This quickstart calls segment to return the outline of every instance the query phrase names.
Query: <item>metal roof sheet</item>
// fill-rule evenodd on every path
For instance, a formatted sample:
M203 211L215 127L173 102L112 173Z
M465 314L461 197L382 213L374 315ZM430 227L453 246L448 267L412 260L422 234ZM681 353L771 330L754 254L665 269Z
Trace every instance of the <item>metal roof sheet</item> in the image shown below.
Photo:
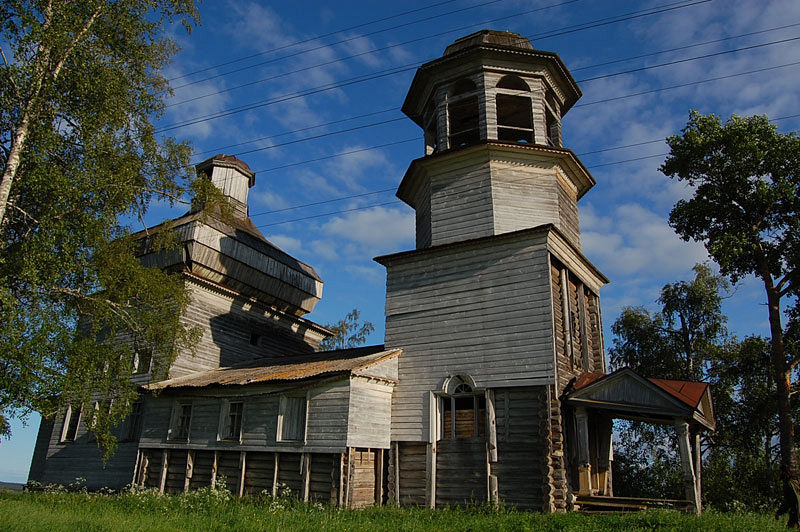
M383 345L347 349L279 358L264 358L245 364L206 371L153 383L145 387L150 390L161 390L169 388L202 387L213 385L240 385L278 381L299 380L326 375L353 372L385 359L400 355L401 349L385 350Z

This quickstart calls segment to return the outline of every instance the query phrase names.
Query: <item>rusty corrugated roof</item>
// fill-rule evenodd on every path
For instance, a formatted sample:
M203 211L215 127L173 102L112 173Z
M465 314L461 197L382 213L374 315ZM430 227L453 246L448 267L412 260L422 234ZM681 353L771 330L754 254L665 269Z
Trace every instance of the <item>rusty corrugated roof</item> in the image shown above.
M705 382L688 381L652 378L646 379L682 402L693 408L697 408L701 400L709 385ZM606 374L591 372L587 372L579 376L573 384L572 391L577 391L613 374Z
M299 380L326 375L347 373L364 368L374 363L400 354L400 349L385 350L383 345L369 347L320 352L309 355L261 359L246 364L210 370L151 384L145 387L150 390L160 390L168 388L201 387L212 385L241 385L276 381Z

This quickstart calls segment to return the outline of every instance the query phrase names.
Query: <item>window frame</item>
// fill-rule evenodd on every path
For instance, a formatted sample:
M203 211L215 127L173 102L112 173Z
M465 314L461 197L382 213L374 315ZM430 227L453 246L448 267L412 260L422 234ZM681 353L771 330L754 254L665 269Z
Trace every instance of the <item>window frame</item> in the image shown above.
M83 411L82 405L78 407L77 416L74 426L71 425L74 413L73 404L68 404L65 413L60 436L59 443L72 443L76 442ZM72 433L71 437L68 436L71 431Z
M140 439L143 426L144 412L144 403L140 400L131 403L131 410L126 421L125 428L125 438L120 442L126 442L137 441Z
M176 400L173 407L169 430L168 429L167 440L172 441L189 443L191 436L191 423L193 415L193 402L184 400ZM182 434L181 428L183 425L182 421L185 407L189 407L189 412L188 421L185 423L186 427L186 435Z
M240 444L242 440L243 428L244 424L245 402L239 398L232 400L222 400L220 411L220 416L217 435L217 441ZM238 415L238 429L234 435L231 430L231 405L241 405L241 410Z
M485 389L476 387L472 378L468 376L458 375L446 379L441 391L434 393L437 397L437 426L436 441L449 440L464 440L478 438L486 438L488 433L487 429L488 425L488 400ZM473 410L473 434L468 437L458 437L456 430L457 417L456 400L472 398ZM450 420L449 427L446 421L446 411L450 411ZM481 401L483 401L483 419L480 418L481 414ZM466 387L469 391L465 392Z
M277 426L276 441L284 443L300 443L305 444L307 441L307 435L309 412L309 394L307 393L289 393L280 395L279 408L277 422ZM304 400L302 427L302 433L298 439L286 438L285 431L287 408L290 400Z

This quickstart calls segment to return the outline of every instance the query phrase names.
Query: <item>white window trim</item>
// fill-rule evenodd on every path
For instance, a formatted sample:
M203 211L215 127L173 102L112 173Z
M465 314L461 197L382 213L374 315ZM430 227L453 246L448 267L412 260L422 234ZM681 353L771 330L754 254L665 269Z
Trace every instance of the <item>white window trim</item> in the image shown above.
M221 404L217 435L217 441L235 443L241 443L244 424L245 411L246 409L245 402L241 400L230 400L224 399ZM233 403L242 403L242 411L238 437L234 438L227 438L227 424L229 419L230 409L230 405Z
M194 412L193 403L190 401L182 400L176 400L173 405L172 413L167 438L169 440L184 442L189 442L191 438L191 423ZM179 438L176 433L179 427L178 426L183 405L188 405L192 407L189 418L189 422L188 424L186 438Z
M277 423L276 442L297 443L305 444L307 440L309 409L309 393L307 392L304 394L294 394L290 393L280 395L279 409ZM284 439L283 432L284 417L287 405L287 398L305 398L305 418L303 421L303 435L302 439Z
M59 441L61 443L70 443L76 441L79 430L82 414L82 408L78 408L78 420L76 424L75 434L72 439L67 439L67 434L72 417L73 413L73 408L71 404L67 406L64 418L64 421Z

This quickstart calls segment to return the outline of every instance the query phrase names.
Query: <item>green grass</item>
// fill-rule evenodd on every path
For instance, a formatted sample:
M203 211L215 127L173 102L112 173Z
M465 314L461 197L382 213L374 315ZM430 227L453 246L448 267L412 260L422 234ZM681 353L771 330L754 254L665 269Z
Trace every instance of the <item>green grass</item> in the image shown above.
M305 505L282 499L259 498L238 500L209 491L179 496L160 496L148 492L111 495L76 493L0 493L0 531L117 531L278 531L283 532L306 531L316 532L475 531L649 531L654 530L677 531L713 531L750 530L762 532L785 530L783 521L777 522L769 516L749 513L718 513L710 511L698 517L667 511L657 511L627 514L607 515L560 514L548 515L482 507L464 509L374 508L360 511L339 509L318 505Z

